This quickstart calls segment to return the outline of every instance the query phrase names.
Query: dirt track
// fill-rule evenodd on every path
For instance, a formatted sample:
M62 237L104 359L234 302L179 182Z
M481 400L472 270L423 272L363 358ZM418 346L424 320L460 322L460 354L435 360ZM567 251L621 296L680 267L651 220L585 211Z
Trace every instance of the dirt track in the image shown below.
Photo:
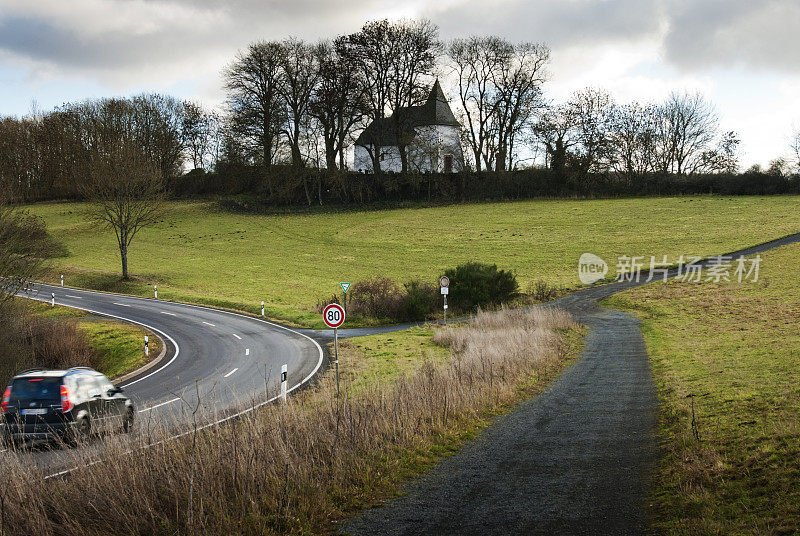
M461 534L641 534L646 530L645 507L648 474L658 454L654 435L657 413L657 401L648 359L638 320L631 314L599 307L597 301L613 294L644 283L632 281L594 287L574 293L553 303L571 312L588 330L585 348L578 361L538 397L519 405L514 412L497 420L481 437L467 444L461 452L441 462L433 471L408 486L403 497L390 501L386 507L369 510L343 527L346 534L428 535ZM731 253L735 256L750 255L800 240L799 234Z

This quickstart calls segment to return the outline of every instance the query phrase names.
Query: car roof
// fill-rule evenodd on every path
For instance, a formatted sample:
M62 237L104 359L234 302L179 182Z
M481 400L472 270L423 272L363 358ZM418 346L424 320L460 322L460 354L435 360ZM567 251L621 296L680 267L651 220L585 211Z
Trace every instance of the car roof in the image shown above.
M81 372L86 372L95 374L99 374L99 373L87 367L76 367L65 370L30 370L19 374L14 378L28 378L32 377L55 378L65 377L66 375Z

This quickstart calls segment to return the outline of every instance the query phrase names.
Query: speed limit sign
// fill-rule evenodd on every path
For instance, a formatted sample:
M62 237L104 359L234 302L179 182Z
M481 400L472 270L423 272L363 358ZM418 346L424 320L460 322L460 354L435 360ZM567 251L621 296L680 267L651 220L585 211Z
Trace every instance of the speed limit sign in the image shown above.
M440 287L445 288L449 287L450 280L449 279L447 276L442 276L439 281L440 283Z
M326 306L323 312L323 322L329 327L335 329L341 327L345 320L345 311L341 305L334 303Z

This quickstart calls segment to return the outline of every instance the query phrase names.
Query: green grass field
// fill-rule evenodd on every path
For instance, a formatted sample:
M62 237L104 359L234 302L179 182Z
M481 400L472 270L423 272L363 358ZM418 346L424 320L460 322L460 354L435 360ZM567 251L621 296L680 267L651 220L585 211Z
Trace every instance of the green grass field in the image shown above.
M495 263L516 273L524 290L529 283L540 278L554 285L577 287L577 260L584 251L598 254L610 263L612 271L618 255L648 255L715 254L800 231L800 197L693 197L602 200L545 200L376 211L286 215L253 215L224 213L211 202L170 202L161 223L139 233L130 250L130 269L136 281L122 284L119 280L119 255L112 231L89 223L85 205L52 203L29 206L30 211L44 218L52 234L65 245L69 255L54 260L51 281L64 272L68 285L151 296L153 283L159 285L159 298L201 303L257 313L261 299L266 302L268 315L289 324L319 327L322 323L312 307L339 290L338 283L385 275L401 283L414 277L434 281L445 269L467 261Z
M608 305L634 311L642 318L644 333L662 406L660 426L665 456L657 471L652 500L657 527L662 533L748 535L797 534L800 529L800 336L797 325L800 317L800 245L794 244L764 254L758 283L659 283L635 289L608 299ZM692 430L692 400L694 404L695 426Z
M30 301L28 305L32 313L40 318L61 319L70 319L75 321L79 330L87 336L89 344L99 357L98 370L110 378L115 378L137 369L146 364L148 360L158 356L162 349L160 339L151 332L139 326L128 324L75 309L60 306L52 307L43 303ZM146 334L150 339L150 357L145 356L143 350L143 338Z

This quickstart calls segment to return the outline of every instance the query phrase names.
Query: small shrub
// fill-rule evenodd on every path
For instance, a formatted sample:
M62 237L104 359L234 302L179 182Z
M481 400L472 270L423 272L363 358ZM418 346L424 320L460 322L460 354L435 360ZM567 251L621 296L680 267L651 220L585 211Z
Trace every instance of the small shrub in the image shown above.
M326 306L333 303L341 304L340 298L337 294L333 294L330 298L326 299L319 300L315 306L314 311L321 314Z
M406 302L404 294L396 283L388 278L374 278L374 279L358 281L353 284L349 291L347 308L349 313L366 317L390 319L396 320L404 317Z
M406 292L405 301L405 320L418 321L425 320L435 312L437 304L438 289L434 284L420 280L413 280L404 284L404 288Z
M553 286L542 280L538 280L529 285L527 293L536 301L541 302L549 301L558 297L561 291L560 287Z
M493 304L499 304L509 301L520 289L513 272L498 269L497 265L490 265L474 262L459 265L454 269L446 270L444 274L450 278L450 293L448 297L450 303L456 308L463 311L471 311Z

